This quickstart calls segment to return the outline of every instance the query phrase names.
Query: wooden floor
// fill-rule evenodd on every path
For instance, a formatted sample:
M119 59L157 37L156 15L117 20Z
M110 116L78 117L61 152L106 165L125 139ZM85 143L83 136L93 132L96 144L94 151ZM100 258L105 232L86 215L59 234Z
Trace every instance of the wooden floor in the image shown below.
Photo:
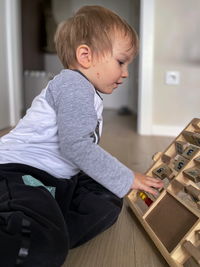
M126 203L124 203L123 211L122 211L117 223L100 235L80 247L70 251L66 260L62 267L156 267L169 266L166 262L144 230L135 216L129 209ZM108 110L104 112L104 125L101 146L130 168L136 171L144 172L149 168L152 163L151 157L155 152L162 151L170 144L173 139L166 137L138 136L136 133L136 120L134 116L119 116L116 111L110 111ZM190 261L184 266L191 267L197 266L194 262Z

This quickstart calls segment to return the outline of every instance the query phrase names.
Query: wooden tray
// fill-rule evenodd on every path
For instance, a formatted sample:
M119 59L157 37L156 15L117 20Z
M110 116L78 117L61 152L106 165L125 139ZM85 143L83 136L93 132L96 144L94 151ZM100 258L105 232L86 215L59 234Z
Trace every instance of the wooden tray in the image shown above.
M129 205L147 232L170 266L182 266L191 255L200 266L200 119L194 118L187 126L174 140L164 152L160 152L153 156L154 163L145 174L162 179L165 185L163 189L159 193L157 198L150 194L133 190L125 197ZM151 199L152 204L144 201Z

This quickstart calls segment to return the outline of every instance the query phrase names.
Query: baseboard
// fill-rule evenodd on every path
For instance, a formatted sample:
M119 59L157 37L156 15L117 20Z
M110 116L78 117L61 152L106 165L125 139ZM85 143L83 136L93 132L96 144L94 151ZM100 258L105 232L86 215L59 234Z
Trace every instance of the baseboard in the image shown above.
M159 125L153 125L152 128L152 135L167 136L173 136L171 137L179 135L181 131L186 127L184 126L175 126Z

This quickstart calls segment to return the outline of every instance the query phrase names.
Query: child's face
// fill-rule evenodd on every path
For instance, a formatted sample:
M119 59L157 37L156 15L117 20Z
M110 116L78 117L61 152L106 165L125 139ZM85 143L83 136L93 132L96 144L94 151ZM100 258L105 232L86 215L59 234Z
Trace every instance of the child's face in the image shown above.
M128 77L128 66L133 59L134 52L133 48L130 49L130 39L119 34L117 34L113 44L113 53L108 53L104 56L94 57L93 62L90 72L90 80L97 90L101 92L101 93L110 94L123 82L123 79Z

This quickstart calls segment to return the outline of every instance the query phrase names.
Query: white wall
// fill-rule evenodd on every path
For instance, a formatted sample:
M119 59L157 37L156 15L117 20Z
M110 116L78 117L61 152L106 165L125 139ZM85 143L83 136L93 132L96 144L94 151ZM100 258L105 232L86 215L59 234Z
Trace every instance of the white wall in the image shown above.
M169 135L170 134L176 135L193 117L200 117L200 32L200 0L167 0L155 0L155 36L154 59L153 105L153 133ZM180 85L165 85L165 72L169 70L175 70L180 72Z
M123 0L125 1L117 0L69 0L53 0L53 5L54 15L57 22L64 20L69 17L79 8L84 5L101 5L106 7L116 12L121 16L127 20L130 24L136 28L137 32L139 31L139 0ZM119 89L115 91L112 95L103 95L104 101L104 107L109 108L113 108L117 109L123 106L127 106L133 111L137 112L137 98L138 90L137 86L138 68L138 58L135 63L131 64L129 70L129 77ZM48 55L48 53L45 57L46 67L46 72L59 72L62 66L58 60L55 55Z

